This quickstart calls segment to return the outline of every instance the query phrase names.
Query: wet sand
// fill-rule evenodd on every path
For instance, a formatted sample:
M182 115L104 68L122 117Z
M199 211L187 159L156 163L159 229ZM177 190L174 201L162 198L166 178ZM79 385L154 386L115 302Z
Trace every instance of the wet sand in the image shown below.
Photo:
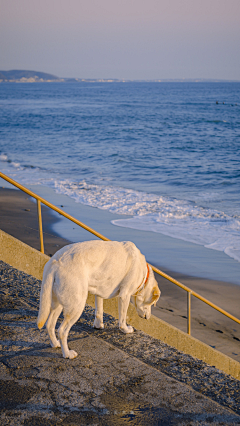
M4 188L0 188L0 229L38 250L40 250L37 204L33 199L23 192L19 190L15 190ZM44 250L47 255L51 256L60 248L71 242L55 234L52 230L52 225L57 222L56 216L52 214L51 209L43 205L41 206L44 238Z
M240 325L224 316L202 302L192 296L192 335L202 341L208 344L236 360L240 361ZM40 246L38 232L37 204L24 193L18 190L0 188L0 229L19 239L29 245L39 250ZM236 317L240 318L240 310L239 306L240 294L240 286L232 283L188 276L180 273L168 270L161 266L162 270L179 281L183 283ZM156 308L152 310L153 314L184 331L187 329L187 293L161 277L157 276L157 278L162 294ZM58 219L47 207L42 206L42 210L45 253L50 256L63 246L71 242L66 239L62 238L54 233L52 228Z

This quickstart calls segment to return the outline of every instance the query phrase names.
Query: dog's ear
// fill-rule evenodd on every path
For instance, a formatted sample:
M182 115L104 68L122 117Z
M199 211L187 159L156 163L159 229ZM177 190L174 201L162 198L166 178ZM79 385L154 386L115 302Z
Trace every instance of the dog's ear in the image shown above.
M152 298L152 302L150 303L154 303L154 306L156 306L156 303L160 296L160 291L158 287L154 287L153 289Z

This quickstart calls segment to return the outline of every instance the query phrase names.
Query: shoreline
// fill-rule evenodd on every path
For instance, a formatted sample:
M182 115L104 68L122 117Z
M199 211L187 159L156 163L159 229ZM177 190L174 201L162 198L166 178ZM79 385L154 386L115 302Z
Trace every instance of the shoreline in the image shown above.
M204 246L156 232L118 226L113 223L119 219L123 219L133 218L131 216L113 213L104 208L99 208L76 202L75 199L56 190L52 187L43 185L29 184L26 186L35 193L42 197L85 224L99 232L106 237L112 240L121 241L133 241L145 256L147 261L151 264L155 265L166 272L171 271L184 275L236 284L240 286L240 263L227 255L222 251L211 249ZM54 211L49 210L57 220L52 220L52 232L65 240L72 242L76 242L95 239L96 237ZM12 185L2 179L3 188L15 189Z
M233 358L240 361L240 329L239 325L200 301L192 297L192 335L202 341ZM0 188L0 228L14 237L39 250L40 246L38 234L38 225L37 206L28 195L19 190L4 188ZM166 273L189 287L233 315L239 318L240 286L229 282L208 279L175 272L156 264ZM187 322L186 318L187 312L187 293L161 277L157 276L157 280L162 293L156 308L151 309L153 314L186 332ZM71 243L70 240L60 237L56 231L56 226L61 226L62 220L48 208L42 205L42 211L45 253L50 256L65 245ZM108 236L105 232L105 225L101 221L101 213L96 208L94 211L103 229L95 229ZM94 239L93 235L84 231L83 236L79 241L83 241L87 233L87 239Z
M40 251L40 245L38 223L38 218L37 205L29 195L17 189L10 189L0 187L0 228L5 232L20 240L34 248ZM53 225L58 221L57 217L53 215L49 208L41 204L42 219L43 227L44 250L45 254L51 256L58 250L65 245L72 242L56 234L53 230Z

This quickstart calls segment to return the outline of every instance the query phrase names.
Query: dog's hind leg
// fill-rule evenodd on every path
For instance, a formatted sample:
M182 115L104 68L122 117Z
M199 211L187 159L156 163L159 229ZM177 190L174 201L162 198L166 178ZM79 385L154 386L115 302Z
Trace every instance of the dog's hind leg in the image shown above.
M78 354L73 350L69 350L67 342L68 335L71 328L77 321L81 315L85 306L87 298L88 292L86 288L85 296L81 295L81 298L76 297L74 301L74 306L71 305L71 308L67 309L65 306L63 310L64 314L64 319L61 325L58 330L59 337L63 355L64 358L68 358L71 359L75 358Z
M98 329L102 329L104 328L103 319L103 298L99 297L100 296L95 296L95 318L93 326Z
M69 350L67 340L69 332L72 326L76 323L80 316L83 310L79 311L72 316L73 315L66 314L66 315L58 331L60 342L62 350L63 356L65 358L73 359L74 358L79 354L73 350Z
M61 304L56 305L52 306L48 320L46 326L47 330L50 340L51 346L55 348L60 347L61 347L60 342L56 337L55 330L56 323L59 316L60 315L63 308Z

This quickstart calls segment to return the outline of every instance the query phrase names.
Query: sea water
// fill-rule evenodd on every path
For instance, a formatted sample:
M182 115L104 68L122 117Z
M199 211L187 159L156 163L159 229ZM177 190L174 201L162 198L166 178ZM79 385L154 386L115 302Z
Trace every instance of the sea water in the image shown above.
M75 202L113 213L111 221L114 226L160 234L222 252L239 263L240 260L240 83L164 83L142 82L83 82L71 83L0 84L0 171L27 186L35 184L50 188L60 195L70 197Z

